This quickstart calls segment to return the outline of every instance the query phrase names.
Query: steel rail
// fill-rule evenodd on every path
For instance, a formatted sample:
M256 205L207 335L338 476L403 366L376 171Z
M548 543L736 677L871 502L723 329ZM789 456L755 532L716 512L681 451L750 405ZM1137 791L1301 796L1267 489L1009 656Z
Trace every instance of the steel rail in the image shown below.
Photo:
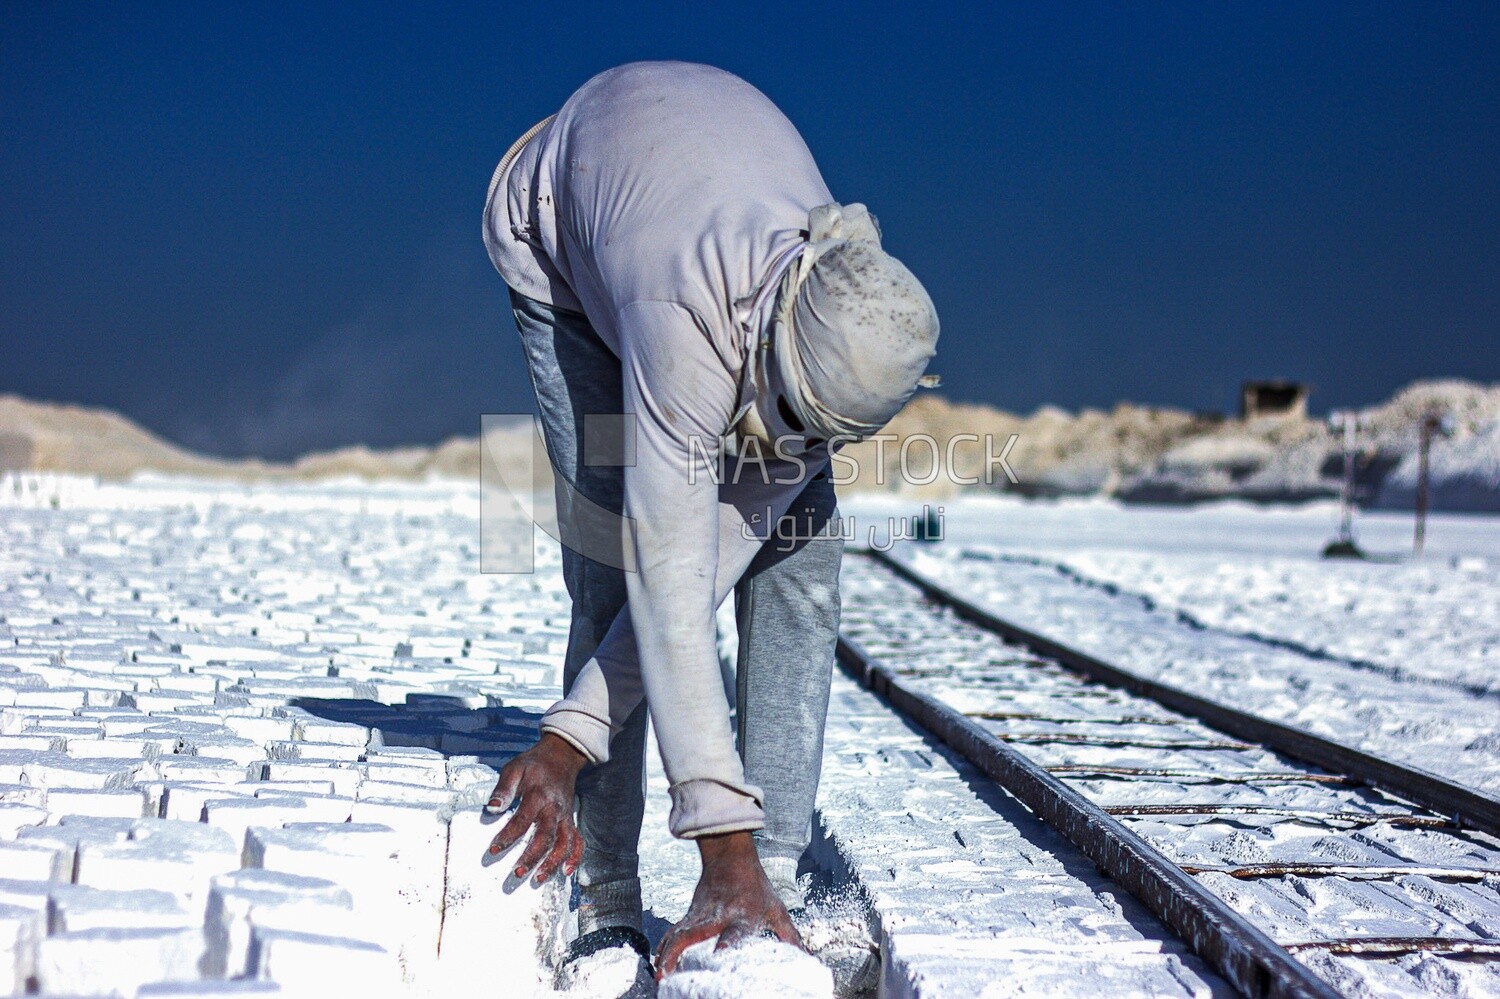
M1108 814L1133 818L1168 817L1257 817L1280 818L1316 823L1356 827L1383 825L1419 828L1452 828L1452 821L1446 817L1405 813L1337 811L1261 805L1243 805L1219 803L1191 804L1127 804L1103 805Z
M1291 861L1243 865L1206 865L1186 863L1179 865L1189 874L1220 874L1241 880L1285 877L1291 875L1303 877L1335 877L1349 880L1386 881L1401 877L1423 877L1438 881L1477 882L1500 876L1500 869L1456 866L1438 866L1417 864L1385 866Z
M1252 999L1334 999L1340 994L1269 937L1117 819L959 711L906 686L890 668L877 662L853 641L841 635L836 657L845 672L965 757L1073 843L1105 873L1138 898L1240 992Z
M1297 728L1244 712L1109 664L1093 656L1008 621L952 593L888 553L872 549L861 552L920 590L928 598L951 609L958 617L1100 683L1143 696L1237 738L1261 745L1331 773L1340 773L1394 793L1452 818L1461 826L1500 836L1500 800L1412 766L1397 763Z
M1289 952L1296 953L1321 951L1333 954L1375 957L1398 957L1416 953L1435 953L1458 956L1500 956L1500 940L1438 937L1399 937L1367 938L1355 937L1332 940L1300 942L1284 945Z
M1061 764L1047 766L1048 772L1074 775L1081 778L1094 777L1101 779L1129 778L1133 780L1146 778L1179 780L1203 783L1234 784L1251 784L1308 783L1338 785L1351 785L1361 783L1344 775L1317 774L1290 772L1240 772L1228 773L1212 771L1164 768L1129 767L1081 764Z

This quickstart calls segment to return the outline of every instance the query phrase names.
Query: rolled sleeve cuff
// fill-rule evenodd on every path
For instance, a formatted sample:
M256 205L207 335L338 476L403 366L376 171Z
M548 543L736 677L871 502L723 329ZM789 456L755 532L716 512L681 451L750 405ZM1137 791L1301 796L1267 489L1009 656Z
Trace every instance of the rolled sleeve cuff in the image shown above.
M765 824L761 789L747 785L732 785L710 779L693 779L673 785L670 789L672 804L669 826L672 835L678 838L692 839L702 836L761 829Z
M551 707L544 715L540 725L541 732L550 732L563 739L584 755L590 763L598 764L609 760L610 726L607 720L602 720L564 699Z

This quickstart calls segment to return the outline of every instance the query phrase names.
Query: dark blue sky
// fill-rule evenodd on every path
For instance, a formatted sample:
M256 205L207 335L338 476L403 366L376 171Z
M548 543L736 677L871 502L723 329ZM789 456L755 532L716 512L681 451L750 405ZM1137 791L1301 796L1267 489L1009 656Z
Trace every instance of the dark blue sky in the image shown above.
M479 240L479 215L491 168L513 138L599 69L634 59L682 58L722 65L762 88L802 130L838 199L865 202L881 217L888 246L930 286L944 324L938 363L950 396L1017 409L1140 401L1228 409L1241 378L1282 375L1315 382L1314 408L1374 401L1417 376L1500 377L1500 4L1062 4L632 5L27 4L10 0L0 15L0 391L114 407L171 437L210 452L277 456L356 441L387 445L476 432L478 413L527 410L531 404L502 289Z

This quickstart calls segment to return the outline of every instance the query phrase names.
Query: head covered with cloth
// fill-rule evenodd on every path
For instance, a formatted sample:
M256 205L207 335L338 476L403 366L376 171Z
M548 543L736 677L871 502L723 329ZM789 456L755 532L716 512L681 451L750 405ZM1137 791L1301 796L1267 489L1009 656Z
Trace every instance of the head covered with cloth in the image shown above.
M924 380L924 372L935 351L940 326L933 303L914 274L881 247L877 220L862 204L826 204L809 212L807 242L782 264L776 308L769 325L748 359L756 400L735 428L740 434L770 442L798 437L809 448L830 440L846 443L874 436L896 414Z

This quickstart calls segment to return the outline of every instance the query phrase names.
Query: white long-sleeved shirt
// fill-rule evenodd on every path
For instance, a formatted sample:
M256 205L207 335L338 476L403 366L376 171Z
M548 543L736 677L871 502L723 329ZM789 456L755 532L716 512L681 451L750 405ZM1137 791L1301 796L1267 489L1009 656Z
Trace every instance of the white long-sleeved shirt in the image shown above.
M716 485L706 458L742 412L748 303L770 278L774 262L801 239L810 209L833 200L801 136L769 99L733 74L699 64L657 62L622 65L590 79L495 172L485 213L485 242L506 283L525 296L583 313L622 362L625 411L636 418L636 464L624 469L626 518L639 565L627 575L628 603L566 697L547 712L541 727L566 739L595 762L607 759L610 739L645 696L672 791L671 831L684 838L761 827L760 790L747 784L735 747L715 654L714 610L745 571L768 531L827 459L826 449L810 452L801 477L786 463L768 462L769 482L754 463L744 466L740 480Z

